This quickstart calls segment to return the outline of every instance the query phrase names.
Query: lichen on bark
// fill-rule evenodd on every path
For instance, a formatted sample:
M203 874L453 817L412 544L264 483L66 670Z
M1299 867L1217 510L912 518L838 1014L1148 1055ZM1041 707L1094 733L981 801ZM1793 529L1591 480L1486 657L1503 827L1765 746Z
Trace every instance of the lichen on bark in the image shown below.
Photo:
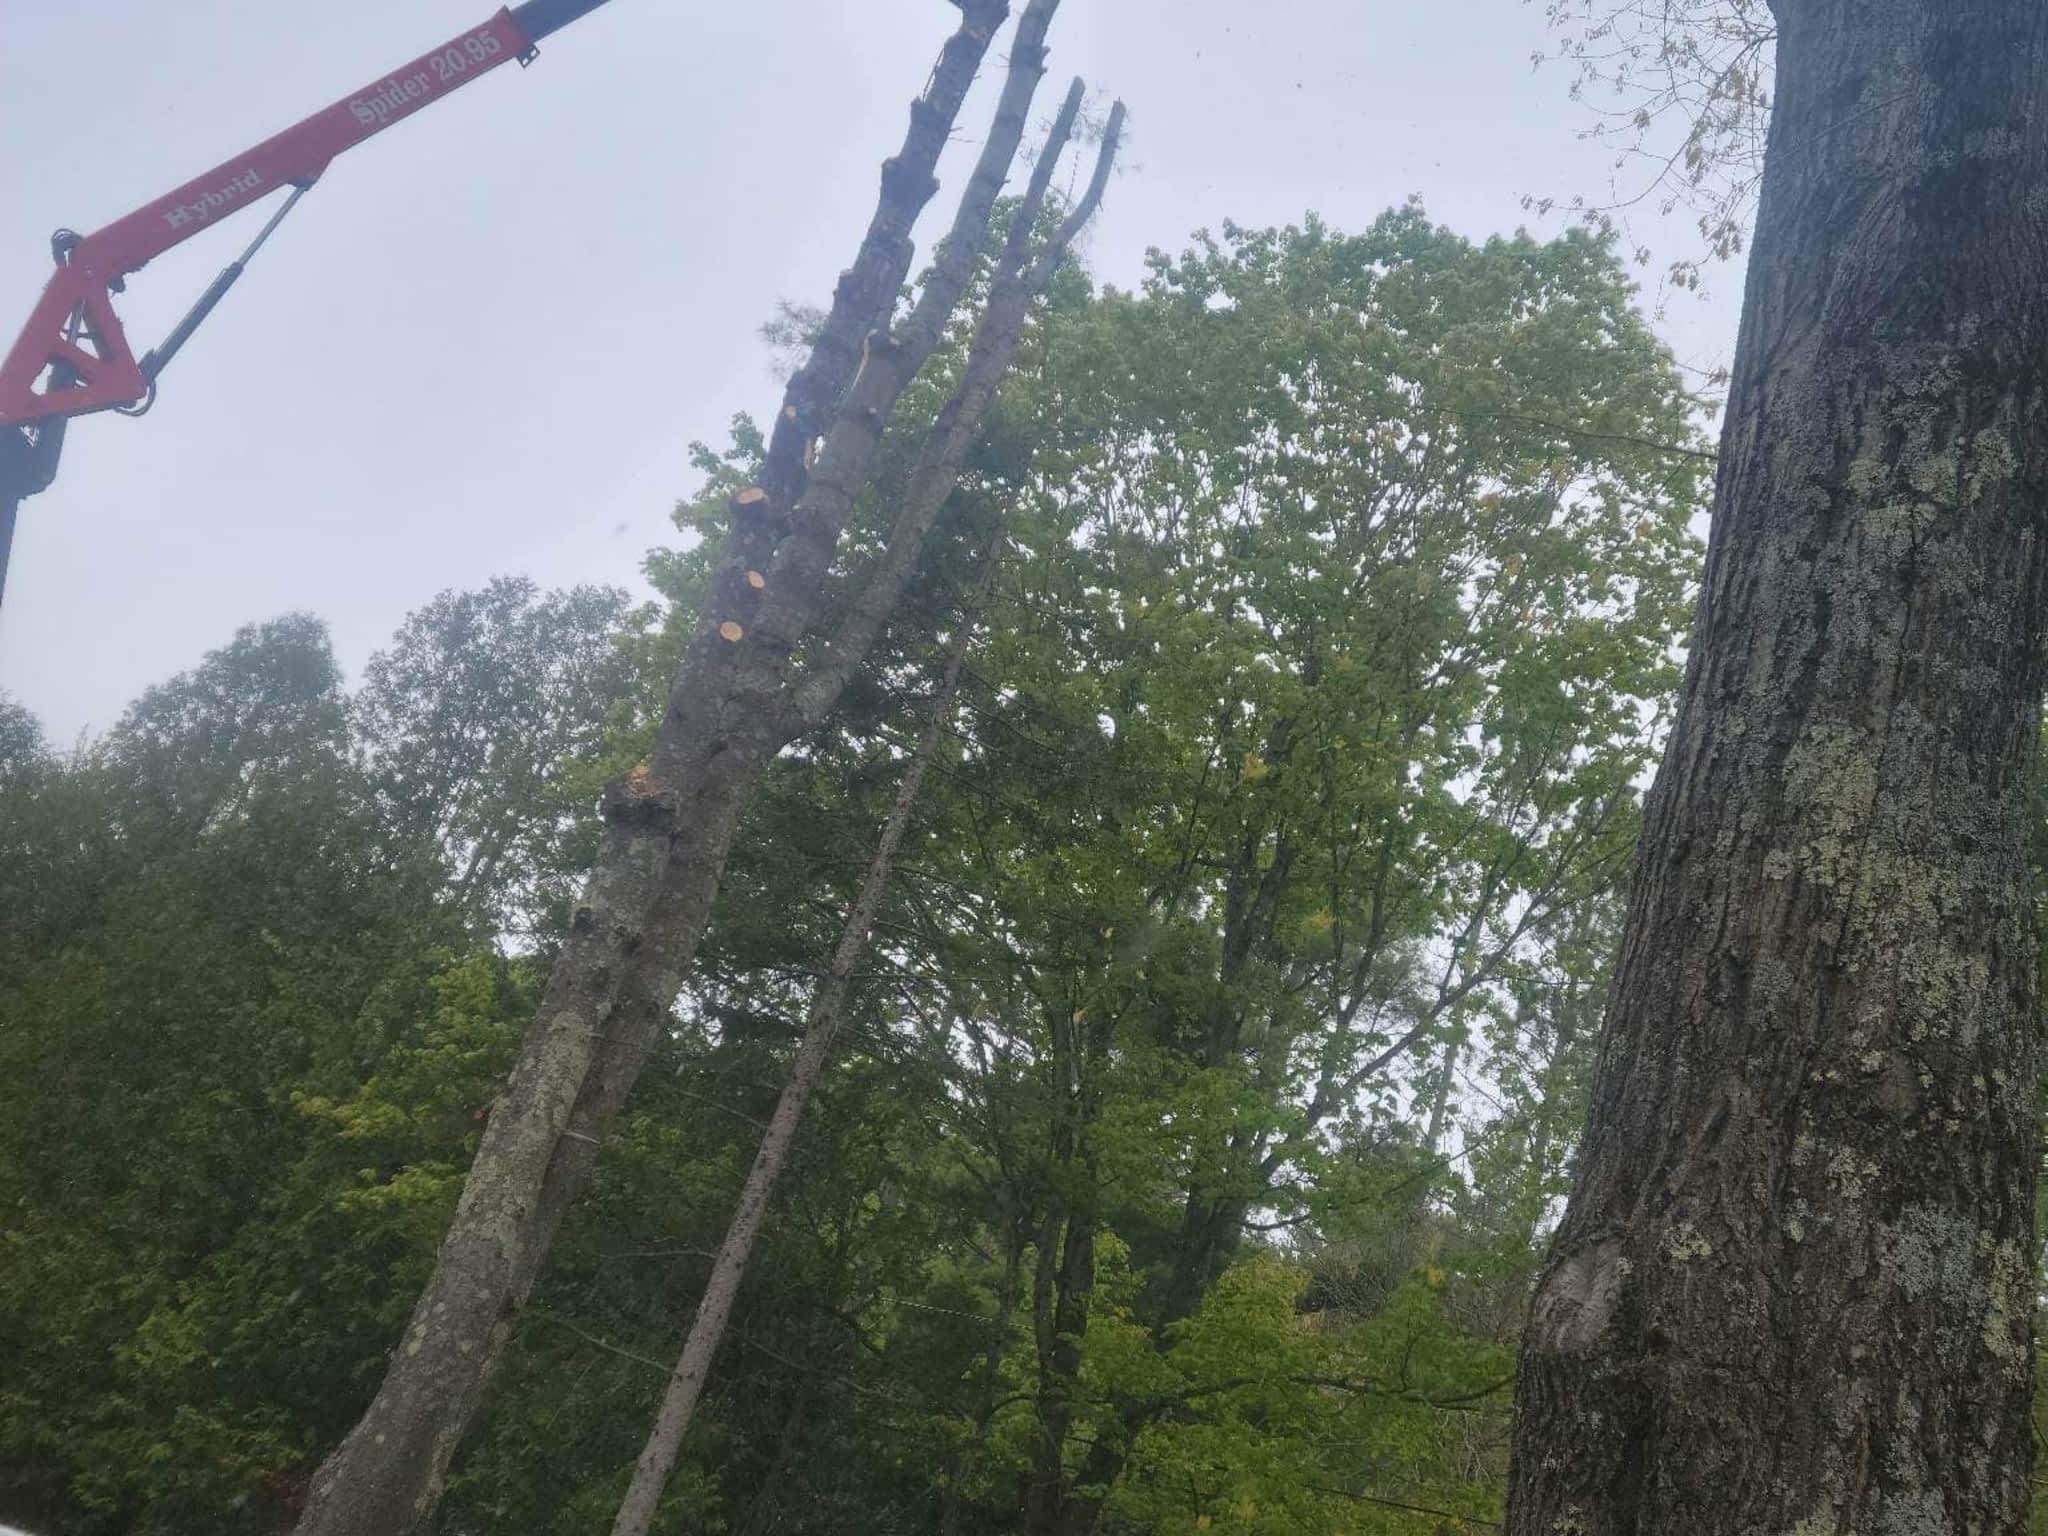
M1778 0L1778 91L1698 624L1667 758L1651 795L1575 1187L1525 1332L1508 1520L1512 1536L1860 1532L1894 1536L2023 1530L2027 1514L2037 1039L2026 841L2048 633L2048 61L2048 10L2032 0ZM1593 1272L1612 1277L1597 1331L1580 1326Z

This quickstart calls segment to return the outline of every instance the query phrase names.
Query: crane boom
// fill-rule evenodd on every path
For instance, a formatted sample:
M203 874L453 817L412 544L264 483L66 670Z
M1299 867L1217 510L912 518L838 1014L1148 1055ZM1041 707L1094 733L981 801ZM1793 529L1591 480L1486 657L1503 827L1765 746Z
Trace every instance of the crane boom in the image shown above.
M605 4L608 0L527 0L511 9L513 18L530 42L535 44Z
M222 219L283 189L308 187L340 155L502 65L530 59L539 40L600 6L606 0L531 0L515 9L503 9L487 21L94 233L80 237L62 231L52 244L59 264L18 340L0 363L0 426L16 426L135 404L146 397L152 378L129 345L111 301L129 275Z
M151 398L156 376L238 279L246 262L336 157L508 62L529 63L540 41L602 6L608 0L524 0L386 76L90 235L61 231L51 240L56 269L17 341L0 361L0 592L4 587L18 504L51 484L70 417L134 406ZM131 273L215 224L289 186L291 194L242 257L223 271L162 345L137 359L111 302Z

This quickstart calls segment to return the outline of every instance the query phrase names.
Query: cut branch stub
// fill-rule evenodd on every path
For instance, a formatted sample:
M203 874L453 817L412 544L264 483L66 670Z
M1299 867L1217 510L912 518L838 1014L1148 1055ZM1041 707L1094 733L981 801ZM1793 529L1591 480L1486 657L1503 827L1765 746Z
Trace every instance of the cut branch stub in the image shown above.
M938 180L922 166L897 158L892 158L884 163L881 178L884 196L892 200L923 205L938 191ZM937 110L922 102L913 106L913 112L922 114L926 119L937 119Z
M673 821L676 810L675 796L658 785L645 762L607 785L601 805L601 814L608 823L653 826Z
M978 5L969 0L952 0L963 13L963 29L969 37L978 42L986 43L1006 20L1010 9L1009 0L992 0Z

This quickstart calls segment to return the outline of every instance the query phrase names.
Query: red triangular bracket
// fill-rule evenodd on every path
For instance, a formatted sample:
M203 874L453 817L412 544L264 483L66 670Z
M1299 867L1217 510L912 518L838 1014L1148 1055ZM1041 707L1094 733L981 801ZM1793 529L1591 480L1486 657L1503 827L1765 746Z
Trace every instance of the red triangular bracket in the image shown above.
M88 269L66 265L57 269L19 338L0 366L0 425L22 425L137 403L147 395L147 384L114 311L107 282ZM65 387L52 387L51 369L66 370L74 380Z

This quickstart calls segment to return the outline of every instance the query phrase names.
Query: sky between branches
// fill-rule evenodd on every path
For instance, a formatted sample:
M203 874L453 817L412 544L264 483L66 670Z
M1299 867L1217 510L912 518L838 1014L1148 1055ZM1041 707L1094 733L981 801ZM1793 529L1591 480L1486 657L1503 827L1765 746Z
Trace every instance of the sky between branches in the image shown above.
M196 661L243 623L300 608L326 618L352 675L406 614L439 591L504 574L637 585L641 552L672 537L668 507L692 487L688 441L720 439L733 410L769 410L777 388L756 330L780 300L822 300L865 220L876 174L953 13L938 0L755 0L741 7L619 0L551 41L530 74L502 73L338 162L169 375L160 405L141 422L101 416L75 428L58 487L25 507L0 628L0 685L40 715L57 742L108 726L138 689ZM1524 195L1609 195L1615 154L1588 142L1562 66L1531 71L1531 52L1548 46L1540 8L1517 0L1068 0L1053 33L1052 85L1077 72L1133 107L1131 147L1084 253L1101 280L1134 283L1147 245L1175 247L1197 226L1291 222L1311 208L1346 230L1413 194L1460 233L1559 229L1563 215L1532 222ZM485 17L492 0L360 0L332 9L253 0L81 0L58 7L0 0L0 141L9 145L9 194L0 205L0 327L11 341L47 274L47 235L59 223L90 231ZM246 218L165 258L134 279L121 307L138 349L158 339L253 229ZM1732 350L1740 269L1710 270L1705 297L1673 296L1659 325L1683 363L1711 370ZM1652 303L1667 259L1696 248L1686 216L1631 211L1629 237L1656 253L1642 275ZM991 78L961 120L979 133ZM975 146L962 139L946 169L955 182Z

